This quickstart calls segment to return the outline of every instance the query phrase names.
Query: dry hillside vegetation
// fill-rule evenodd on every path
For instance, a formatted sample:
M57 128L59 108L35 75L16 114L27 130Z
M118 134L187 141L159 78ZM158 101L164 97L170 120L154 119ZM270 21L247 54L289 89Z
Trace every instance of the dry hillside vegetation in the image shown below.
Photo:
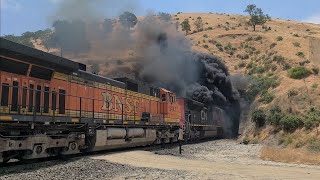
M246 75L252 79L252 85L245 95L252 103L251 111L261 110L261 113L256 116L264 121L252 125L249 114L247 123L244 119L245 126L242 139L247 143L256 143L263 142L269 145L274 145L284 147L291 149L298 148L302 150L291 150L292 157L301 157L301 159L296 158L296 162L299 161L309 163L319 163L320 161L316 159L312 160L310 153L320 153L320 133L319 129L320 117L320 78L319 73L320 61L320 57L310 58L310 51L320 51L320 47L316 47L310 46L310 39L314 39L320 42L320 25L276 19L269 21L263 26L258 26L257 30L253 31L252 27L247 25L249 17L238 15L216 14L187 14L179 13L173 16L175 20L180 22L188 18L192 30L187 35L193 43L193 50L208 53L215 55L222 58L230 70L231 74L239 74ZM266 149L263 154L263 158L268 159L284 161L294 161L275 153L270 153L271 149ZM204 26L200 31L196 29L194 22L199 16L203 20ZM302 156L304 150L309 151ZM272 152L281 152L275 150Z

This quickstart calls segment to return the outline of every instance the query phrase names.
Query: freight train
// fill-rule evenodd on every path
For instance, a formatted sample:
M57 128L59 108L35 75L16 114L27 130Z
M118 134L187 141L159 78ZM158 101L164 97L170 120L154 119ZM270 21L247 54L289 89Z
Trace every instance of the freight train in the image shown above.
M208 108L202 103L181 97L177 98L176 94L165 89L153 86L127 78L118 78L112 79L86 72L86 65L12 42L1 38L0 45L0 133L0 163L5 163L12 159L24 160L42 158L53 156L73 154L119 148L150 145L177 142L180 138L186 141L221 136L223 133L223 123L224 111L218 108Z

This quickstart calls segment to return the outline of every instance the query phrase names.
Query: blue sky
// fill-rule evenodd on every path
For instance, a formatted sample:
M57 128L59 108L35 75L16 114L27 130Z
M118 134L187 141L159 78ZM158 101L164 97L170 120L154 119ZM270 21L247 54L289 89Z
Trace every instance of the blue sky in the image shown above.
M238 14L244 14L243 10L244 10L247 4L255 4L272 17L277 18L309 22L320 24L320 0L90 0L90 2L95 2L104 1L104 3L98 3L97 8L101 16L113 16L117 15L118 11L129 10L138 15L145 15L148 11L175 13L180 11L183 12L210 12ZM13 34L18 35L27 31L34 31L51 27L52 17L57 15L62 3L68 1L87 1L85 0L0 0L1 17L0 35Z

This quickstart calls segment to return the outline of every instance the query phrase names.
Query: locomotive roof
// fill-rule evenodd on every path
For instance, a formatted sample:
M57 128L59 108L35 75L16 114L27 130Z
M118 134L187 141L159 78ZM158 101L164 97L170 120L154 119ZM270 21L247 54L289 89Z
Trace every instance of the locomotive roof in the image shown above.
M125 89L126 87L125 83L108 78L95 74L80 70L78 72L79 77L84 78L84 79L96 82L104 83L109 84L113 86L114 86Z
M26 46L13 42L3 38L0 38L0 54L9 57L17 59L26 62L38 65L45 67L52 68L58 71L67 72L73 72L78 70L79 69L85 70L86 66L83 64L72 61L65 58L61 57L48 53L39 50Z

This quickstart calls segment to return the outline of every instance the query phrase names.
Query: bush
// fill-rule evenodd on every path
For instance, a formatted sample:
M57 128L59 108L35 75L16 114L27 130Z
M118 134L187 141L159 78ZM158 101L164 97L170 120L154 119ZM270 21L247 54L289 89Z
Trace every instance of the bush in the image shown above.
M278 126L280 122L280 120L284 117L284 113L283 115L281 108L278 106L273 106L270 110L267 116L267 120L271 125Z
M298 66L300 67L291 68L288 72L289 77L293 79L302 79L307 77L312 73L309 70L304 67Z
M270 45L270 49L274 48L277 44L278 43L273 43Z
M239 62L238 65L239 68L242 68L246 66L246 63L244 62Z
M248 37L245 41L249 41L248 42L253 40L253 37L252 36Z
M209 48L209 46L205 44L205 45L202 46L207 49Z
M307 129L311 129L319 126L320 122L320 111L317 110L313 108L311 108L309 112L306 114L305 119L304 125Z
M282 68L283 70L287 70L291 68L291 65L287 63L283 63L285 64L282 64Z
M300 43L299 42L295 42L292 44L296 47L300 47Z
M285 115L280 121L279 123L282 128L286 131L291 132L303 126L303 122L300 116L294 115Z
M318 88L318 84L316 83L315 83L310 87L314 89Z
M266 114L264 110L262 109L257 109L253 111L251 115L252 121L259 127L261 127L265 125L266 119Z
M282 41L283 39L283 37L282 36L278 36L277 39L277 41Z
M253 39L256 41L262 40L262 36L258 35L260 36L258 36L255 38Z
M268 104L273 101L274 97L275 96L267 91L263 91L265 92L262 92L261 97L259 100L261 102L265 104Z
M315 67L313 69L312 67L312 72L316 75L320 74L319 73L319 68Z
M208 38L208 35L206 34L203 35L204 38Z
M285 62L285 58L283 56L279 55L275 55L273 58L273 61L278 62L276 63L281 64Z
M297 91L298 90L292 89L288 91L287 94L288 97L293 97L298 95L300 93Z
M270 88L276 88L280 83L278 79L278 77L274 76L268 77L270 76L264 76L266 77L261 76L263 77L253 77L251 81L250 87L248 88L247 95L248 99L252 101L253 100L254 100L256 96L265 91L266 91ZM249 63L247 66L248 67Z
M293 34L294 37L301 37L297 34Z
M208 30L213 30L213 28L212 27L208 27Z
M247 54L238 54L236 57L243 60L248 59L249 59L249 55Z
M304 58L305 57L304 53L300 51L301 52L297 52L296 55L301 58Z
M320 140L317 138L312 138L309 145L308 144L308 149L313 152L319 153L320 151Z

